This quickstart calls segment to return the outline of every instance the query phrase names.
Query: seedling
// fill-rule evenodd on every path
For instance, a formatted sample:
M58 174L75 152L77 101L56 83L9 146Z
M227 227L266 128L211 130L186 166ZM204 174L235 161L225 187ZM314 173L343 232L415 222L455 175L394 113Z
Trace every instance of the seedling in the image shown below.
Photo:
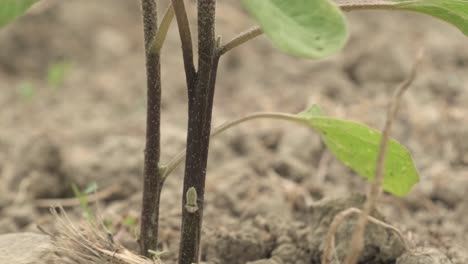
M69 65L68 63L64 62L57 62L49 65L47 72L47 82L49 86L53 88L57 88L63 84ZM28 81L24 81L19 84L17 89L18 93L23 99L27 100L31 100L35 96L36 92L36 88L32 82Z
M53 88L57 88L61 86L63 83L65 79L67 71L68 71L69 65L67 62L55 62L51 64L50 64L48 68L47 75L47 81L49 85Z
M97 190L97 186L96 182L91 182L84 190L80 190L78 186L76 184L72 184L72 190L75 196L75 197L79 199L81 210L82 208L83 217L88 221L93 221L95 218L93 211L89 205L88 199L88 195L89 195Z
M327 117L315 106L298 114L270 113L256 113L225 124L211 132L211 119L218 64L222 55L264 33L277 48L293 56L314 59L320 59L333 54L340 50L346 42L347 34L346 20L342 12L363 9L405 10L423 13L449 22L461 30L464 34L468 34L468 0L290 0L242 0L244 6L260 25L246 31L224 44L215 32L216 0L197 0L198 21L196 26L190 26L184 0L172 0L159 24L157 16L158 3L154 0L141 0L142 5L146 59L147 85L147 124L145 149L143 195L140 239L141 253L150 257L157 245L160 195L165 178L185 159L185 169L183 190L182 219L179 264L198 263L200 247L205 187L205 180L210 137L245 121L263 118L284 120L307 126L319 133L329 150L341 161L360 175L371 181L378 175L383 175L381 189L398 196L405 196L419 180L418 173L408 150L394 139L387 142L380 132L358 123ZM188 98L187 149L164 165L160 164L160 112L161 98L160 53L169 27L174 16L176 17L182 48ZM4 0L0 5L0 27L24 11L35 1L17 0ZM198 29L198 67L195 67L191 28ZM380 174L378 164L384 164Z
M138 219L132 216L128 215L123 219L122 224L124 227L128 228L130 233L136 238L137 240L139 231L138 228Z
M34 86L31 82L25 81L24 81L20 83L17 89L18 93L21 97L22 98L26 100L29 100L33 98L35 94L35 90Z

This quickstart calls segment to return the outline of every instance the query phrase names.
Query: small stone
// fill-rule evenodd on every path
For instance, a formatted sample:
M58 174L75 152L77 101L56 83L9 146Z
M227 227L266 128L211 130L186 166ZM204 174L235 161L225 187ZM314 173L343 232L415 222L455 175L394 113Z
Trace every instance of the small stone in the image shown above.
M272 235L267 232L248 223L245 223L241 226L231 227L228 229L219 229L209 232L205 237L204 243L203 243L205 259L218 263L242 264L257 260L266 258L273 248L274 243Z
M45 264L50 263L52 254L52 244L50 236L33 233L12 233L10 234L0 235L0 263L19 264Z

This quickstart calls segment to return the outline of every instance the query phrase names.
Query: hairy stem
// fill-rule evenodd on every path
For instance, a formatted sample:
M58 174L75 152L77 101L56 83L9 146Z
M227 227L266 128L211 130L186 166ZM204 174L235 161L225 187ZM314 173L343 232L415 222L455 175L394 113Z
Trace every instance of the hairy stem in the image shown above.
M162 182L159 168L160 150L160 115L161 93L160 62L160 58L159 53L153 51L151 45L157 33L157 5L155 0L141 0L143 16L143 20L145 44L145 51L147 83L147 113L146 136L144 159L144 175L142 205L141 218L140 235L139 239L141 254L149 257L149 249L156 249L157 244L158 232L159 210L160 194Z
M206 172L211 125L212 102L214 93L214 77L216 70L217 64L215 60L216 53L215 28L215 12L216 0L204 0L197 2L198 18L198 71L196 81L195 90L189 92L189 112L186 159L184 179L182 213L181 239L179 257L179 264L190 264L199 262L199 250L200 245ZM187 204L188 189L197 196L197 210L188 210L194 206Z

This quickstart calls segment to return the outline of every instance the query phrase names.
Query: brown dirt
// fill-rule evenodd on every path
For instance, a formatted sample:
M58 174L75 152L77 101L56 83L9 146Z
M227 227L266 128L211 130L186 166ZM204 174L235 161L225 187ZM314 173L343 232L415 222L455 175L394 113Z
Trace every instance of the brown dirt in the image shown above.
M72 197L71 182L83 187L95 180L102 190L116 183L121 188L100 204L99 211L112 225L115 238L131 249L136 249L132 227L123 225L124 219L139 214L143 151L145 86L141 26L138 1L112 0L62 1L23 17L0 32L0 180L4 183L0 195L0 233L36 230L36 223L49 228L55 224L48 211L34 206L34 199ZM399 228L415 246L436 248L454 263L468 263L468 255L464 247L468 242L468 146L468 86L468 40L459 31L443 23L418 14L379 12L356 12L349 15L351 34L347 47L334 57L318 62L289 57L277 52L263 36L223 57L220 67L214 113L214 125L254 111L298 112L312 103L318 103L331 116L356 120L378 128L382 128L387 99L398 83L403 80L420 46L426 47L426 56L416 81L403 100L401 112L393 134L411 150L421 175L421 181L408 197L402 199L386 195L379 203L379 210L386 220ZM365 192L365 182L334 159L312 131L282 123L262 121L242 125L213 140L210 152L204 224L203 262L214 263L317 263L321 251L318 220L329 218L332 210L325 213L312 207L323 198L349 197L350 193ZM187 110L182 61L177 29L173 24L164 48L162 72L163 84L163 162L167 160L184 147ZM163 191L161 208L160 249L169 251L161 257L167 263L173 263L177 253L180 224L182 170L178 169L168 180ZM253 24L236 1L219 1L218 32L227 40ZM66 60L70 65L63 84L53 89L47 82L47 65ZM395 263L396 253L385 253L384 244L368 246L371 252L362 263ZM29 98L21 94L20 87L26 82L33 84L34 94ZM78 219L81 209L75 207L73 215ZM193 12L193 0L188 7Z

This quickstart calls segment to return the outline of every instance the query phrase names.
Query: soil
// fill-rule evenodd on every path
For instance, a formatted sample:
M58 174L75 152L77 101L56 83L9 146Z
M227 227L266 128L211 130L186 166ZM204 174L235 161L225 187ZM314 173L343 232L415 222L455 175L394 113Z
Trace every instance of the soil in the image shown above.
M55 218L37 200L74 198L71 183L83 188L95 181L101 190L114 188L98 205L98 213L109 225L115 239L131 250L138 250L134 234L140 208L145 120L145 77L139 1L119 0L83 0L79 1L50 1L0 31L0 179L2 183L0 195L0 233L37 231L37 225L53 231ZM377 226L369 226L365 251L360 263L468 263L466 247L468 243L468 95L468 39L452 26L419 14L359 11L348 15L351 34L346 48L337 55L319 62L289 57L274 49L266 37L260 37L226 55L221 61L213 117L214 125L256 111L277 111L295 113L317 102L329 116L354 120L379 128L383 127L387 102L393 91L408 73L418 49L424 45L426 54L416 80L404 98L400 114L393 130L393 136L410 148L422 179L407 198L400 198L385 194L379 202L376 216L397 227L417 250L396 260L403 252L403 245L392 233ZM274 121L260 121L244 124L225 133L212 141L207 176L202 259L203 263L320 263L324 235L334 214L350 206L362 206L363 198L352 193L365 193L367 183L337 161L325 148L316 134L308 129ZM187 116L185 81L177 29L173 23L163 50L162 161L167 161L184 147ZM174 263L177 256L180 225L182 167L166 181L161 200L160 247L163 263ZM223 0L218 3L217 31L226 40L254 24L236 1ZM48 66L58 62L69 63L62 84L53 87L47 80ZM350 232L349 221L337 234L337 255L341 258L346 250ZM66 208L73 221L82 221L83 208L76 206ZM195 22L194 1L187 2L191 20ZM414 257L419 254L434 262Z

